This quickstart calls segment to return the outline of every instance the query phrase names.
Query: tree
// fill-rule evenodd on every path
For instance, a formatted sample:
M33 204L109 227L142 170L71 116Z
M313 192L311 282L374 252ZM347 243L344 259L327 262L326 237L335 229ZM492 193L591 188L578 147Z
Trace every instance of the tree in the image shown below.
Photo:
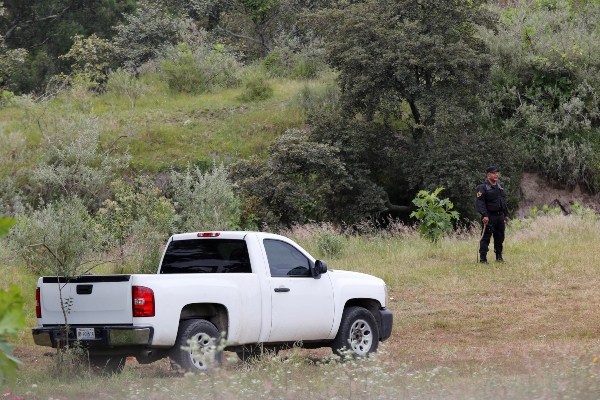
M102 39L110 39L114 34L113 27L123 20L124 15L135 11L135 0L4 0L5 13L0 18L0 34L4 37L2 42L9 49L26 49L29 53L25 66L17 74L12 74L11 81L19 85L19 91L29 91L38 89L49 80L51 76L60 72L69 73L69 64L59 60L58 56L67 53L73 44L73 37L78 34L87 37L93 34Z
M495 20L481 5L482 1L460 2L449 0L398 1L394 0L367 0L351 2L337 2L334 7L319 10L312 14L314 27L323 35L330 65L340 72L338 80L341 90L340 110L337 116L329 111L311 116L310 140L337 146L342 163L352 175L367 181L381 192L378 202L372 202L372 209L363 209L362 214L390 211L406 211L410 207L394 205L398 201L407 204L420 189L432 190L440 186L447 187L458 208L471 209L465 216L474 214L471 197L478 178L478 173L490 159L482 156L493 143L488 143L491 135L479 129L480 108L478 100L486 91L491 62L486 45L476 34L483 25L493 27ZM449 150L455 157L448 157Z
M288 130L269 147L269 159L263 162L257 159L242 161L232 165L230 175L244 201L246 218L254 221L259 224L264 223L273 227L284 226L311 221L327 221L334 220L338 222L352 223L368 215L364 210L374 210L382 207L382 191L357 170L349 173L339 156L340 150L332 144L312 142L307 133L299 130Z
M483 122L485 128L494 131L503 142L517 142L523 146L525 153L521 163L527 168L538 171L544 176L571 187L580 184L596 194L600 189L599 147L597 137L600 132L600 83L600 6L596 1L578 2L557 0L553 1L536 2L536 7L531 7L528 2L518 2L507 8L494 8L502 20L497 30L483 30L481 36L490 49L495 61L491 74L491 90L483 100L484 107Z

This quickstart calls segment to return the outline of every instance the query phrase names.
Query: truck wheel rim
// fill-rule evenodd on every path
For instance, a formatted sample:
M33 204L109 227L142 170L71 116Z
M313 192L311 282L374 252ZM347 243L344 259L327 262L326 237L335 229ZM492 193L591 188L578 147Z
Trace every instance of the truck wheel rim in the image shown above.
M373 336L372 329L367 321L361 319L357 319L352 325L350 331L350 344L353 351L357 354L361 356L368 354L373 342Z
M192 365L197 369L202 371L207 370L214 359L215 351L216 348L214 343L214 339L205 333L200 333L193 336L190 341L190 357Z

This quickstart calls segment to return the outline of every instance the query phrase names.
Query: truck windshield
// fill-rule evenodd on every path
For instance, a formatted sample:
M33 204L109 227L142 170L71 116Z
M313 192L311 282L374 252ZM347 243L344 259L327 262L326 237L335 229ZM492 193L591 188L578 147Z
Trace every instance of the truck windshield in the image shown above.
M247 246L245 240L221 239L192 239L190 240L183 240L171 241L168 246L161 265L160 274L197 273L252 273Z

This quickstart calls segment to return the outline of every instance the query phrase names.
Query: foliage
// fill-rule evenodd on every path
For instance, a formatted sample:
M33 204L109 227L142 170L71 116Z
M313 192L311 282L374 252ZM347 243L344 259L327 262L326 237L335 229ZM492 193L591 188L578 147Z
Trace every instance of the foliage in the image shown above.
M23 306L23 299L17 286L11 285L8 290L0 289L0 388L15 381L17 377L16 371L21 362L13 356L13 351L14 345L7 340L8 337L15 338L26 327L25 317L26 313L22 310ZM6 219L0 219L0 224L6 224Z
M112 27L122 21L125 15L135 10L135 0L4 0L5 13L0 18L0 35L4 36L4 43L10 50L28 49L29 53L23 66L10 76L10 83L16 92L21 93L35 90L42 91L52 75L60 73L70 74L69 64L57 57L68 52L73 43L72 39L76 34L87 38L94 34L100 39L109 39L114 33Z
M598 215L595 213L593 209L586 207L582 205L578 202L576 201L572 206L572 210L574 214L581 218L594 220L598 219Z
M109 182L113 179L115 172L127 167L129 160L127 153L120 155L116 152L115 143L110 148L102 149L99 141L100 133L98 123L95 119L78 117L71 120L63 120L58 124L56 132L45 137L44 144L46 148L43 163L32 172L32 180L38 185L42 198L49 200L62 196L78 196L82 199L98 202L100 193Z
M298 93L295 98L292 99L293 104L300 108L309 115L313 115L322 110L326 110L337 109L339 105L339 88L335 82L327 81L318 85L305 83Z
M421 190L413 201L417 209L410 214L411 218L415 218L421 222L418 229L421 236L433 242L439 241L443 235L453 229L452 219L458 220L459 216L458 212L452 210L454 206L452 202L448 199L441 199L437 196L444 188L438 188L431 193Z
M337 257L343 253L345 244L343 238L339 235L333 232L328 231L324 231L318 235L316 240L317 246L321 254L325 257Z
M72 197L47 204L26 215L22 215L15 226L11 230L8 236L9 242L13 245L15 254L22 258L28 271L36 275L47 275L72 277L80 275L91 270L97 265L101 247L102 240L93 218L89 216L88 212L82 200L76 197Z
M238 98L242 101L257 101L264 100L268 99L273 96L273 89L269 82L265 78L264 76L257 74L252 74L246 78L242 92Z
M172 192L172 199L180 219L179 230L186 232L208 230L234 230L239 228L240 220L240 206L239 201L233 190L232 184L229 179L227 167L220 165L213 165L213 169L204 173L196 166L188 166L184 172L171 171L170 187Z
M125 70L119 68L115 71L110 71L108 75L107 91L122 96L126 96L130 101L132 113L134 112L136 103L148 89L141 80L136 77Z
M177 47L170 48L165 51L165 56L161 62L161 72L165 75L169 87L176 92L185 93L200 94L221 87L227 88L237 86L240 81L240 66L233 56L224 52L211 47L207 44L202 45L191 48L185 43L180 43Z
M281 43L262 59L261 64L269 76L278 77L289 77L297 79L312 79L318 76L318 74L326 69L325 57L325 53L322 42L311 35L307 35L303 39L296 36L282 38Z
M142 64L157 57L166 46L176 44L179 20L171 15L163 2L150 0L143 0L138 2L136 13L123 16L125 20L124 24L115 26L116 34L113 40L118 52L122 66L132 71L137 71Z
M4 41L4 37L0 35L0 87L5 88L14 86L14 83L10 81L10 77L17 72L24 63L28 53L27 50L21 48L11 49L7 47Z
M559 206L551 208L546 204L542 205L542 209L538 209L538 208L539 207L535 206L530 210L529 211L529 215L533 218L535 218L542 215L551 215L556 216L562 214L562 210Z
M255 220L260 224L266 224L274 228L291 226L295 223L332 220L351 223L359 216L363 216L366 210L371 210L380 201L381 193L369 193L373 188L368 186L352 185L356 180L350 175L339 158L339 149L335 146L310 141L306 132L293 129L287 131L269 147L269 159L262 161L254 158L236 163L231 167L231 176L244 202L246 217Z
M397 216L409 210L410 201L419 189L430 190L441 185L451 188L450 194L460 207L473 213L472 200L469 196L478 179L474 171L481 171L490 160L482 157L488 149L498 147L488 140L494 134L479 130L479 96L485 93L491 62L486 45L475 35L481 26L494 26L494 17L480 6L481 2L463 2L430 0L423 2L399 2L391 0L370 0L358 2L340 2L313 13L315 29L323 36L329 65L339 72L338 81L341 91L339 110L316 112L310 116L311 140L336 146L342 162L356 181L349 183L354 187L364 187L373 199L370 207L363 207L361 218L384 211ZM514 148L510 147L498 151L510 153ZM343 218L356 218L357 213Z
M75 35L73 38L73 44L70 50L66 54L59 56L59 59L66 59L74 61L71 67L72 73L81 75L90 81L100 83L106 82L108 69L115 57L116 50L113 44L106 40L100 38L95 34L85 38L81 35Z
M484 98L483 124L496 132L502 140L519 141L526 151L523 163L526 167L539 171L545 177L556 180L571 187L580 183L593 192L600 190L600 172L597 155L600 144L597 138L600 119L599 93L600 85L600 43L598 39L600 6L597 2L578 2L559 0L551 2L541 2L534 8L526 2L518 2L507 8L494 8L502 20L497 30L481 30L481 36L490 49L495 61L491 73L491 89L488 96Z
M104 231L105 246L116 249L118 256L116 267L117 273L123 273L125 269L132 273L154 273L158 265L159 251L166 239L173 233L176 220L175 209L169 200L163 196L154 183L147 177L142 176L134 179L132 186L120 178L112 183L112 199L105 200L97 214L96 220Z

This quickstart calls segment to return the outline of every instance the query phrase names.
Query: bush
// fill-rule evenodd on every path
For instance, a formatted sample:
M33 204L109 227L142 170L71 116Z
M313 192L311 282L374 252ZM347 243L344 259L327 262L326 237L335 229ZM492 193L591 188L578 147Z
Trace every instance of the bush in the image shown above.
M104 188L113 178L116 171L128 167L130 156L126 153L120 156L116 151L106 152L100 145L100 133L97 121L91 118L82 118L69 121L62 121L54 135L47 135L43 144L46 149L44 162L33 171L32 178L39 186L42 198L48 200L64 196L78 196L82 199L91 201L97 199Z
M14 344L7 340L8 337L15 338L26 327L25 317L26 313L23 310L23 299L17 286L11 285L7 291L0 289L0 388L4 388L9 384L15 381L17 377L17 369L20 362L12 356ZM2 224L3 219L0 219L0 227Z
M211 48L205 44L197 45L193 49L184 42L177 46L169 48L165 53L165 57L161 62L161 68L170 89L180 93L186 93L199 94L207 92L219 87L233 87L239 85L240 79L239 74L241 67L234 57L223 51L221 47Z
M452 202L448 199L439 199L438 195L444 188L438 188L432 193L422 190L418 193L416 198L412 201L418 209L410 214L410 217L418 219L421 223L418 228L418 230L421 236L433 242L437 242L445 233L450 231L454 228L451 222L452 219L458 220L459 216L457 211L450 211L453 207Z
M327 231L320 233L317 237L317 245L320 252L324 257L336 257L342 255L344 250L344 242L343 238L339 235L332 232Z
M167 237L173 233L176 220L175 210L170 200L164 197L154 183L148 177L137 177L131 185L120 179L112 183L113 199L105 200L98 212L96 219L102 228L106 247L117 251L118 261L115 268L115 273L153 273L157 269L161 248Z
M14 248L16 254L24 260L27 269L34 275L47 275L72 277L84 274L96 266L98 261L95 257L101 249L102 239L82 200L75 197L48 204L28 215L21 216L17 223L11 230L8 236L9 242Z
M172 199L180 217L180 229L184 231L219 230L234 230L239 228L240 217L241 213L238 199L234 193L232 185L229 180L227 170L222 164L213 166L212 170L204 173L196 166L192 167L189 165L183 173L173 171L171 175L171 181Z
M273 88L264 76L257 74L253 74L246 78L245 84L239 99L242 101L256 101L265 100L273 96Z

